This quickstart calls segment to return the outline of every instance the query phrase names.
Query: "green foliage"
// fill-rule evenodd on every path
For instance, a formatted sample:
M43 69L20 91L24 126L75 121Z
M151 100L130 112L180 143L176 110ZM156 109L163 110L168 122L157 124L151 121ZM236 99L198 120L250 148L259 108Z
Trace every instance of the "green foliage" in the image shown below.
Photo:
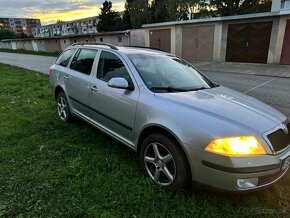
M128 5L130 20L132 28L136 29L137 28L141 28L143 24L150 23L151 19L151 15L150 14L148 0L127 0L126 2Z
M125 2L125 10L123 16L123 23L124 29L132 29L131 19L130 14L131 8L130 10L131 5L127 2Z
M213 8L216 8L216 10L213 10L212 13L213 16L224 16L237 15L253 13L268 12L271 10L271 0L212 0L210 4Z
M154 0L150 1L146 0L126 0L125 7L125 12L123 21L127 27L137 28L141 28L142 25L148 23L155 23L171 21L186 20L191 16L191 19L204 18L218 16L238 15L240 14L257 13L270 11L271 7L271 0L213 0L209 2L202 0Z
M4 29L0 29L0 40L5 39L15 39L19 37L17 34L12 31Z
M0 192L0 217L161 217L259 217L263 215L267 217L289 217L290 209L290 173L286 174L284 178L271 188L250 194L238 195L229 195L197 190L188 195L181 193L173 195L160 188L144 176L139 164L138 156L129 149L87 124L77 119L71 124L63 123L58 119L54 100L51 95L47 75L7 65L0 65Z
M101 13L99 16L99 21L97 25L97 28L98 32L103 32L114 31L123 30L124 28L122 19L116 11L112 10L112 2L108 1L105 1L103 4L102 8L101 6Z

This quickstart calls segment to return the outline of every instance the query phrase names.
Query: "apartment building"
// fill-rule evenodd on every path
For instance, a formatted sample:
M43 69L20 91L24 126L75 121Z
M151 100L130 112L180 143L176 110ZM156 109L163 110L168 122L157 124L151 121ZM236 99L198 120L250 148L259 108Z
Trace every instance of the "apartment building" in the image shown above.
M56 36L60 36L77 35L84 34L97 33L97 29L98 17L88 17L90 18L86 18L72 21L64 22L60 22L53 24L48 25L35 28L32 29L32 33L34 37L39 38L49 37Z
M16 33L24 33L28 35L28 36L32 36L32 28L38 27L41 26L41 23L39 19L20 18L0 18L0 29L5 29L13 31Z

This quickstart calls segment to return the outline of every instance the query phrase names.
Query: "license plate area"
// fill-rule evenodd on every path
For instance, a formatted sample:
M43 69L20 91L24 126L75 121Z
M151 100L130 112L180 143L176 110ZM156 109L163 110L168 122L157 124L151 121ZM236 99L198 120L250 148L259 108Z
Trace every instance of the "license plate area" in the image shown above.
M290 165L290 156L289 156L283 160L282 163L282 170L286 170Z

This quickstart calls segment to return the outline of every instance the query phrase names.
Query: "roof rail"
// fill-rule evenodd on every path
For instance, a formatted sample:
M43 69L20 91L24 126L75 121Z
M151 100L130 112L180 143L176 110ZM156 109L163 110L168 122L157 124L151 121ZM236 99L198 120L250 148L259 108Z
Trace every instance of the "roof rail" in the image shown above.
M106 46L110 47L110 48L115 50L119 50L117 47L111 44L107 43L91 42L77 42L75 43L74 43L70 46L75 46L79 45L83 46L84 45L97 45Z
M148 47L142 46L125 46L123 47L127 47L131 48L129 47L134 48L140 48L149 49L156 50L164 52L167 52L159 48Z

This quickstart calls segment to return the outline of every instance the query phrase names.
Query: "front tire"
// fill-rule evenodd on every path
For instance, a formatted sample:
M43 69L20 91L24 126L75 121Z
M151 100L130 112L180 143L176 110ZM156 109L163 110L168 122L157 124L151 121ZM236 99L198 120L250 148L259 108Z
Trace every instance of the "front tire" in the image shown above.
M145 138L141 144L140 153L141 164L143 169L148 176L156 183L164 187L171 192L175 192L187 189L190 183L190 173L186 158L184 154L176 141L169 137L163 134L152 134Z
M61 120L61 121L66 122L70 122L72 120L72 116L70 112L69 105L65 93L61 92L58 95L56 100L57 104L57 109L58 115Z

